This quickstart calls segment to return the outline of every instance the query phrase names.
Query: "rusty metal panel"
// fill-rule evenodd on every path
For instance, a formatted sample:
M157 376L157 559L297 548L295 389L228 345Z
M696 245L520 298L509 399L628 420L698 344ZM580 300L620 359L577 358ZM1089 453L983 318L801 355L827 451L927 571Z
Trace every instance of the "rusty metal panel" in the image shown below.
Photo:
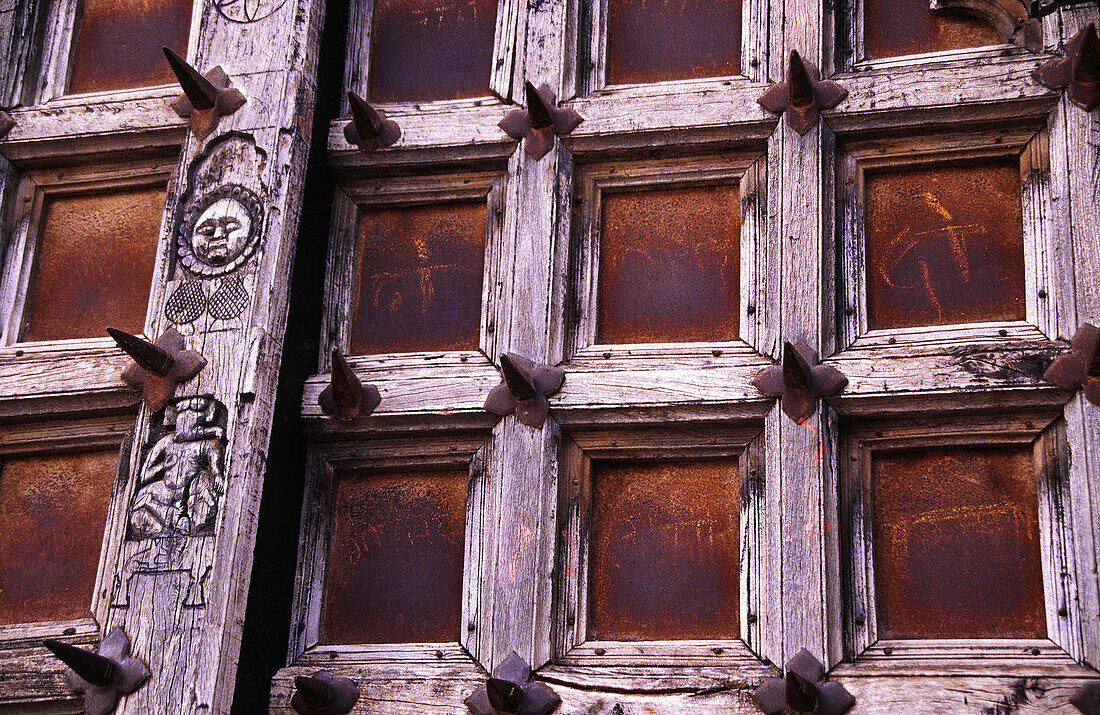
M498 0L375 0L371 35L370 98L376 102L395 102L441 100L488 96Z
M928 0L864 0L865 53L870 60L928 52L943 51L1000 44L1007 41L988 20L975 16L955 13L931 12Z
M737 339L739 326L740 224L740 203L737 185L606 193L602 196L598 284L597 341L604 344L662 342L725 341Z
M322 638L325 643L377 643L457 641L460 633L465 517L468 476L466 471L388 474L342 477L338 486L332 539L326 569Z
M83 0L74 34L75 41L69 87L70 94L126 89L175 83L175 79L161 49L165 45L181 56L186 56L191 20L192 4L191 0Z
M994 448L941 449L875 454L872 459L874 569L879 638L1043 638L1046 634L1035 477L1031 446L1006 446Z
M358 252L358 281L353 299L350 350L352 355L437 350L475 350L479 340L486 229L486 203L468 202L365 211L360 226Z
M61 620L89 617L106 517L118 455L118 449L65 454L3 458L0 464L0 624Z
M607 84L649 83L660 81L734 75L740 75L742 10L742 0L607 0Z
M31 341L105 336L104 328L109 325L137 334L143 330L165 199L165 187L158 186L103 194L57 197L47 201L38 239L34 268L25 306L21 341Z
M889 328L1020 319L1025 317L1024 261L1021 187L1016 159L949 166L866 173L865 190L867 277L869 327Z
M739 638L739 474L736 459L663 462L593 462L593 490L590 531L589 639L619 640Z

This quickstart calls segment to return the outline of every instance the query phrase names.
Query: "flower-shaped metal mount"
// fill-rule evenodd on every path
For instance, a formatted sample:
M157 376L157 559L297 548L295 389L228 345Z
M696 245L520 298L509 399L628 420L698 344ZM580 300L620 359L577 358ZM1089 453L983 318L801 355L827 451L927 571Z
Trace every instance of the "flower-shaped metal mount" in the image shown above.
M583 120L581 116L571 109L554 107L555 101L553 95L548 88L536 89L528 80L525 84L525 91L527 106L526 110L512 110L497 124L504 132L517 141L526 139L524 149L537 161L546 155L553 146L554 136L562 136L571 133Z
M363 385L348 362L334 346L331 353L331 369L330 384L324 388L318 397L318 403L324 413L339 421L351 421L360 416L369 415L380 403L381 399L379 391L374 385Z
M298 714L305 715L340 715L350 712L360 697L359 689L351 679L344 677L335 677L327 671L319 671L312 676L299 676L295 678L295 692L291 700L291 705Z
M213 131L222 117L232 114L246 103L246 99L240 91L230 86L229 78L220 66L215 66L204 75L167 47L162 47L163 51L183 91L181 95L170 104L179 116L190 120L191 129L196 138L203 139Z
M522 715L546 715L556 709L560 703L560 698L547 684L530 681L531 671L530 665L513 651L495 670L486 683L479 686L464 702L473 715L497 715L497 713L508 713Z
M776 114L783 113L789 126L803 136L818 122L821 110L834 108L849 95L847 90L833 80L819 80L819 72L815 65L804 60L797 51L791 50L785 82L776 84L759 97L758 101L765 109Z
M781 408L790 418L800 424L815 413L818 397L836 395L848 384L847 378L835 368L821 365L817 352L802 341L795 343L785 342L781 364L767 367L757 374L751 383L764 395L781 398Z
M353 92L347 92L352 119L344 128L344 135L348 143L357 145L361 151L368 152L391 146L397 142L401 135L401 130L396 122L388 120L361 97Z
M69 667L66 677L71 687L78 692L84 693L84 710L89 715L105 715L114 711L121 695L132 693L138 689L151 674L143 661L129 655L130 641L121 627L117 627L103 639L95 653L75 646L54 640L44 640L42 644Z
M754 691L753 698L760 709L768 715L781 715L789 713L812 713L816 715L844 715L855 703L855 699L841 684L834 682L825 683L825 666L804 648L787 661L785 678L772 678L765 681Z
M185 349L183 336L170 327L153 343L115 328L107 327L107 331L122 350L134 360L133 364L123 371L121 378L131 387L142 390L144 403L154 412L161 409L173 396L177 386L194 378L208 362L198 352Z
M565 378L565 371L561 368L537 365L533 361L513 353L507 353L500 356L502 382L491 390L483 407L489 412L501 416L515 413L520 422L534 428L541 427L547 415L549 407L547 397L561 391Z
M1085 399L1100 408L1100 328L1085 322L1076 332L1071 342L1070 351L1056 358L1046 370L1043 377L1046 381L1064 389L1072 390L1083 389Z
M1066 42L1064 47L1065 57L1051 59L1032 72L1032 77L1039 83L1053 90L1059 90L1065 88L1070 101L1087 111L1091 111L1100 105L1100 40L1095 23L1091 23Z
M5 111L0 110L0 139L4 138L16 124L15 120Z
M1079 688L1069 700L1070 704L1085 715L1100 715L1100 681L1090 681Z

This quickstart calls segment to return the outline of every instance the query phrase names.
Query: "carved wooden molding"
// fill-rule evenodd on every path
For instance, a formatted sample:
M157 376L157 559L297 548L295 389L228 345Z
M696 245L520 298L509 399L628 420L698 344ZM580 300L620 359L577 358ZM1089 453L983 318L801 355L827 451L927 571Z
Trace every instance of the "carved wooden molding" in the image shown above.
M930 10L938 12L961 11L965 13L979 16L990 22L1007 39L1013 43L1032 52L1039 53L1043 50L1041 22L1030 16L1024 4L1018 0L930 0Z

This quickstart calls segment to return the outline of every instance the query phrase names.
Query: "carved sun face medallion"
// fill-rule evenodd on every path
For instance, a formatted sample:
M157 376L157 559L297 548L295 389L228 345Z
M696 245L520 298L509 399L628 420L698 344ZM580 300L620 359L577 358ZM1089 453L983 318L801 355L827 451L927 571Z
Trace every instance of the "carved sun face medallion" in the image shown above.
M197 275L209 277L227 274L244 264L257 250L262 232L262 208L260 200L253 192L239 185L224 185L191 200L184 211L177 236L177 250L181 264L189 271Z

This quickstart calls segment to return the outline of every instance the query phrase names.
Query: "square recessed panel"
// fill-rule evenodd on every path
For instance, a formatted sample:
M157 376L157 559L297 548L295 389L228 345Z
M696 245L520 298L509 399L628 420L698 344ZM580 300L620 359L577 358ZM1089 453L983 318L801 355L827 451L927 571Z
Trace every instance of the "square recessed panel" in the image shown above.
M117 463L118 449L38 456L17 456L0 458L0 624L9 624L74 619L89 617L109 501Z
M353 298L350 349L353 355L421 351L477 350L479 341L486 230L486 205L483 201L364 211L359 232L357 284Z
M651 83L660 81L736 75L740 74L742 9L742 0L607 0L607 84Z
M104 327L112 326L137 334L143 331L165 200L165 187L159 186L99 194L55 197L47 200L35 251L34 267L25 306L21 341L34 341L105 336Z
M1020 177L1016 158L963 165L865 172L865 198L868 324L873 329L1013 320L1025 318L1024 250Z
M736 459L667 462L594 462L590 530L588 640L733 639L739 637L739 513L740 478Z
M870 60L921 53L1003 44L1006 40L990 22L977 16L930 11L929 0L864 0L865 51Z
M873 527L875 596L879 638L1043 638L1046 634L1034 462L1030 445L989 448L958 448L872 454Z
M597 308L597 343L605 344L708 341L730 341L739 338L740 202L737 185L723 185L602 193Z
M126 89L175 83L175 78L162 52L162 47L166 46L186 58L192 11L192 0L83 0L74 37L75 41L69 87L70 94Z
M336 644L458 641L460 631L465 518L468 475L467 471L343 476L338 486L333 531L326 568L322 642Z
M498 0L375 0L371 37L370 96L374 102L400 102L442 100L488 96Z

